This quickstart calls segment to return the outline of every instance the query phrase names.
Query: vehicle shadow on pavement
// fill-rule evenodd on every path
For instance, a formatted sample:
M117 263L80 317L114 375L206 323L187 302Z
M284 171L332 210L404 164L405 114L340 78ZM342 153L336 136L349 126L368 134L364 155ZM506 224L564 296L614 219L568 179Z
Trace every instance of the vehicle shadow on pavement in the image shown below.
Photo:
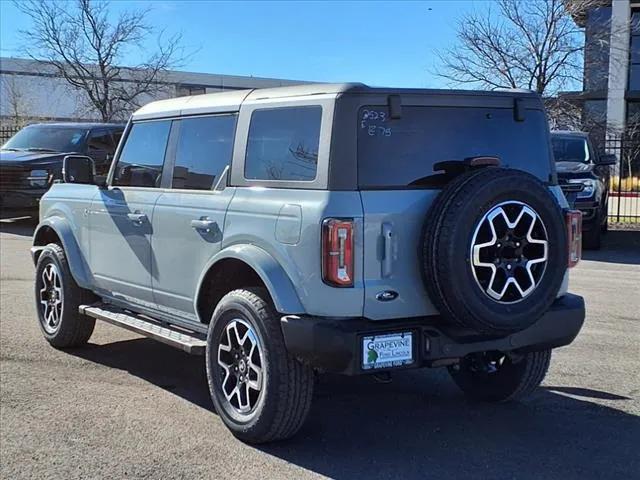
M10 218L6 218L2 217L0 220L0 232L29 237L32 237L38 222L37 218L32 217Z
M610 231L603 239L602 248L599 250L583 250L582 257L585 260L625 264L640 264L640 230L630 230L628 231Z
M311 471L337 479L396 478L533 478L632 478L640 469L637 441L640 436L640 418L615 409L616 403L631 401L628 397L590 389L565 386L550 386L538 389L530 399L519 403L499 404L480 404L467 401L450 380L445 370L416 370L395 373L391 383L381 385L370 376L349 378L332 375L320 375L308 421L296 437L284 442L252 447ZM126 371L214 413L208 390L202 357L195 357L148 339L139 338L102 345L92 344L69 353L106 366ZM606 402L609 406L598 405L595 401Z
M618 402L630 401L624 397L594 390L551 387L538 389L531 398L520 403L498 404L480 404L467 401L449 379L445 370L424 370L395 374L393 384L379 385L370 378L327 378L320 382L309 420L298 436L286 443L260 446L261 450L312 471L337 479L366 478L557 478L632 478L640 469L637 443L640 436L640 418L590 401L595 398Z
M148 338L135 338L135 339L119 341L100 345L90 343L79 349L67 350L70 354L108 367L126 371L131 374L183 398L188 401L203 408L213 411L213 405L209 395L203 357L191 355Z

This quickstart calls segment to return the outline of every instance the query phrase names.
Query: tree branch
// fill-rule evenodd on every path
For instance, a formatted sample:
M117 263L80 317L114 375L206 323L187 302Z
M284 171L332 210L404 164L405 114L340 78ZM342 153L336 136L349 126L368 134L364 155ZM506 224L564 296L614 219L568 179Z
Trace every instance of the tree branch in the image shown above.
M553 95L566 86L569 81L580 78L583 60L583 33L576 27L563 0L497 0L497 13L490 8L484 12L474 12L464 15L458 23L457 43L452 47L437 53L440 63L435 73L455 84L469 84L483 88L512 87L533 89L542 95Z
M22 31L25 53L32 59L46 62L73 88L82 92L90 107L105 121L125 118L133 109L138 107L142 95L153 95L167 88L160 80L164 73L184 60L184 52L180 47L181 35L175 35L164 40L160 31L157 51L145 57L145 41L156 32L145 22L149 9L123 12L112 22L108 2L99 0L75 0L74 4L56 2L45 0L14 0L15 6L32 19L31 27ZM125 54L131 54L131 50L137 50L143 60L137 65L122 67Z

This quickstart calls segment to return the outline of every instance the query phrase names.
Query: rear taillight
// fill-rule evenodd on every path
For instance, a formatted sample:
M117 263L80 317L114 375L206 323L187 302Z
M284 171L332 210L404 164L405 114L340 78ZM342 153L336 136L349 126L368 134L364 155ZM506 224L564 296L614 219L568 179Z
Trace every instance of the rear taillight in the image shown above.
M568 267L571 268L577 265L581 258L582 248L582 213L577 210L567 210L565 216L567 232L568 248Z
M353 256L353 219L337 219L331 218L324 220L322 227L322 261L323 281L330 285L338 287L353 287L354 254Z

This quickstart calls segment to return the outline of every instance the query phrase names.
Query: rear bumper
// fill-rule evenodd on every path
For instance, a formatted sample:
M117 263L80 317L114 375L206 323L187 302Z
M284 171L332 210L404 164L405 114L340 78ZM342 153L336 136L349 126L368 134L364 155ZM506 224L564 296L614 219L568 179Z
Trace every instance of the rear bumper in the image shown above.
M284 316L281 322L286 347L290 353L304 362L322 371L351 375L373 372L362 368L362 337L382 334L412 331L414 363L393 369L443 365L471 353L494 350L526 352L559 347L571 343L580 331L585 317L585 307L583 297L567 294L556 301L545 315L532 326L524 330L505 337L483 337L449 329L443 326L438 317L426 317L414 319L383 321L371 321L363 318L337 319L302 316Z

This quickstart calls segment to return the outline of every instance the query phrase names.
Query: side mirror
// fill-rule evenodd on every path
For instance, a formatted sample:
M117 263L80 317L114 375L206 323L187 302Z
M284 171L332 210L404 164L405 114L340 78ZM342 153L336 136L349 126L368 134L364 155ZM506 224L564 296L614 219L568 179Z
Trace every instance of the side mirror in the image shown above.
M64 157L63 162L62 175L64 183L94 184L95 169L93 160L90 157L77 155L69 155Z
M607 166L616 165L618 162L617 156L614 154L604 154L599 157L599 158L597 162L597 165L602 166Z

